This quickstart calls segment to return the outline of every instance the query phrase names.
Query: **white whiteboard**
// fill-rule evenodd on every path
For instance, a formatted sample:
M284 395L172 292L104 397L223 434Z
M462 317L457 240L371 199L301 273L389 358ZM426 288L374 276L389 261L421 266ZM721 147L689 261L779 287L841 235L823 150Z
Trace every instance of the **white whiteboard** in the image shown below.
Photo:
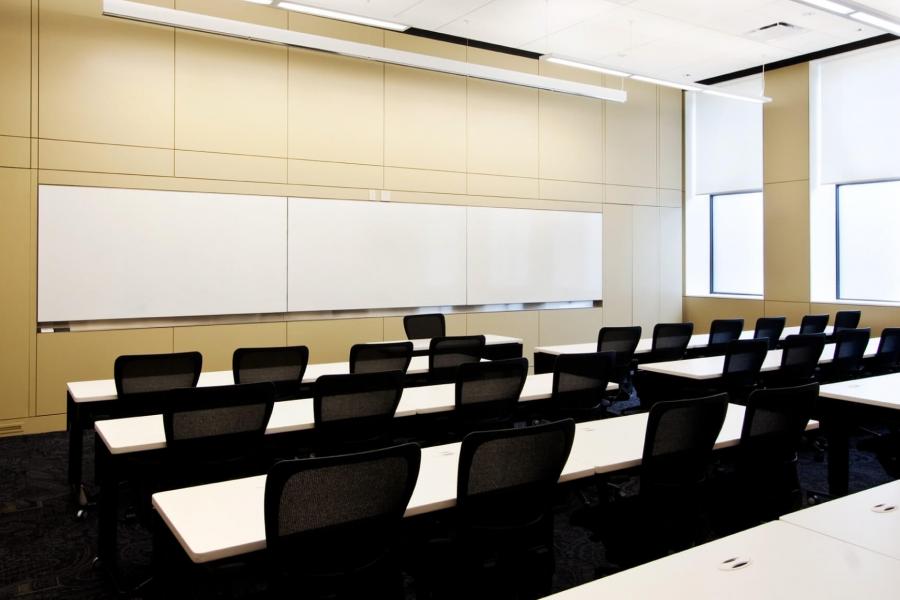
M286 198L273 197L56 186L39 186L38 322L282 312L286 310Z
M468 232L467 303L471 305L589 300L602 298L602 215L597 213L469 207L468 212Z
M289 203L289 242L288 311L306 311L454 305L466 304L466 208L457 206L290 198Z

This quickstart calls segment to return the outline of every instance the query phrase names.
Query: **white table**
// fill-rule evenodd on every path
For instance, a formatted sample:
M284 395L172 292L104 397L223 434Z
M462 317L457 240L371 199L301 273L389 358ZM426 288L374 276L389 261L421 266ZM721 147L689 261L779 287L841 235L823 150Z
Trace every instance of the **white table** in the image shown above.
M557 600L613 599L618 600L792 600L798 599L837 600L859 599L870 600L894 600L900 596L900 561L787 523L775 521L579 586L548 597ZM744 567L731 567L749 561Z
M488 334L484 334L485 340L485 346L493 346L517 344L521 345L524 341L520 338ZM418 338L420 339L402 340L393 340L383 342L385 343L396 343L410 340L413 344L413 353L427 353L430 348L431 338Z
M900 480L889 483L782 516L782 521L900 560Z
M823 385L820 389L820 396L826 398L859 404L892 409L900 409L900 373L891 374L839 382Z

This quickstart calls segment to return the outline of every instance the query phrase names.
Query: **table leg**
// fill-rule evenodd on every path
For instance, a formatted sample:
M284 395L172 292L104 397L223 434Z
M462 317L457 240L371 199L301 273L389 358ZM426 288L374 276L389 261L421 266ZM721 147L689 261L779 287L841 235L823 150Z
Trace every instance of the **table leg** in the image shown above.
M103 567L116 578L117 574L117 560L118 556L117 539L119 488L119 479L114 458L98 435L95 441L96 476L100 489L98 519L98 559Z
M841 409L838 402L825 401L821 403L822 411L820 423L828 444L827 453L827 464L829 492L834 498L846 495L849 490L849 451L850 415Z
M69 439L68 462L68 482L75 500L81 505L82 486L83 433L79 405L73 401L72 395L67 392L67 423Z

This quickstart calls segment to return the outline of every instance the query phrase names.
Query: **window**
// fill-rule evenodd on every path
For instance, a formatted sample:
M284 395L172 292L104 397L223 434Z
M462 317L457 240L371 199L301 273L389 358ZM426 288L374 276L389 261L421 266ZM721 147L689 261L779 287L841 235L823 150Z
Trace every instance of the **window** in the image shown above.
M762 191L713 195L710 200L711 246L710 292L719 294L758 295L763 291L763 201Z
M897 259L900 254L900 181L837 185L837 298L843 300L900 302L900 263Z

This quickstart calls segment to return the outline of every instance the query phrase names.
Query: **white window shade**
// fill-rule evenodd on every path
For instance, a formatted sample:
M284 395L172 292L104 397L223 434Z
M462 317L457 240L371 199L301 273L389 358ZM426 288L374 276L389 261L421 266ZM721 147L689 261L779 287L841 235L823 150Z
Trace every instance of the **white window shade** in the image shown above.
M850 55L822 61L818 65L818 94L819 160L819 184L841 183L900 178L900 77L900 44L894 43Z
M755 193L718 195L712 197L712 292L722 294L763 295L763 203L762 192Z

